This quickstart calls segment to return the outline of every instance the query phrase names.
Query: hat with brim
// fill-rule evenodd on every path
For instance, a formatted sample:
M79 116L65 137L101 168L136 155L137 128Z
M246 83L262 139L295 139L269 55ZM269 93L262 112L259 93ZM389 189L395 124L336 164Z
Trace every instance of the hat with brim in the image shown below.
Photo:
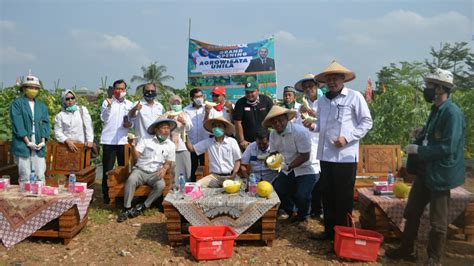
M175 120L166 118L159 118L148 127L147 132L152 135L156 134L155 133L155 128L157 128L160 124L165 123L169 123L171 127L170 131L173 131L177 126L177 124Z
M40 89L42 88L41 84L38 78L34 76L28 75L30 76L26 76L25 80L21 83L21 87L34 87Z
M271 120L276 117L287 114L286 115L288 116L288 120L292 120L296 115L296 111L288 109L275 105L270 109L270 110L266 117L265 118L262 123L262 126L268 128L272 127Z
M308 73L306 74L305 74L303 78L296 83L294 87L295 87L296 90L300 92L304 92L304 90L302 86L302 83L306 81L312 81L316 83L315 78L314 80L315 76L312 74Z
M429 74L424 78L425 82L429 82L437 84L439 84L448 88L451 89L454 87L453 79L453 75L450 71L437 68L434 72Z
M319 74L315 76L315 80L319 82L326 83L327 83L327 75L336 74L340 74L344 75L344 82L348 82L354 80L356 76L354 72L341 65L334 60L330 65Z
M212 130L213 126L212 128L213 123L220 122L224 124L225 126L225 134L229 136L233 134L235 130L234 125L227 120L223 117L218 117L216 118L211 118L206 120L203 125L206 130L212 134L213 134Z

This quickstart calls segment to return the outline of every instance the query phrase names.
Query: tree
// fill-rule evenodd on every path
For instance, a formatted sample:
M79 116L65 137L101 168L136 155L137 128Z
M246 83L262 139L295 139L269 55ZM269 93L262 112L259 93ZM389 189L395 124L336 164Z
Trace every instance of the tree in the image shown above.
M131 82L139 81L140 82L148 83L153 82L157 87L158 95L163 96L168 96L174 92L174 88L170 86L164 84L164 82L175 79L170 75L166 75L167 70L166 66L162 65L158 65L156 61L147 66L142 66L141 68L143 75L141 76L135 75L131 77Z
M432 46L430 54L434 57L430 60L426 59L425 63L430 70L437 68L448 70L453 73L456 88L463 89L467 89L474 88L474 53L471 53L467 42L457 42L453 44L447 43L441 43L439 50L435 50Z

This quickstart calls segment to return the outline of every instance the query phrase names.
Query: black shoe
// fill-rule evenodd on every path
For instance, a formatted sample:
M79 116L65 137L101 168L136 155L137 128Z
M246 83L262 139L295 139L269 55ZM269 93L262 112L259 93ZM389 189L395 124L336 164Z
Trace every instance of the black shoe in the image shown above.
M413 248L405 248L407 247L399 246L401 247L387 249L385 252L385 256L388 258L395 260L400 260L400 259L413 262L416 262L417 258Z
M131 213L131 217L134 218L139 216L143 214L143 213L146 208L147 207L143 204L140 204L136 205L133 209L132 207Z
M125 221L130 217L131 217L131 209L124 209L119 215L116 222L121 223Z
M309 238L313 240L318 240L322 241L329 240L334 240L334 235L327 232L321 232L323 233L312 235L311 234Z

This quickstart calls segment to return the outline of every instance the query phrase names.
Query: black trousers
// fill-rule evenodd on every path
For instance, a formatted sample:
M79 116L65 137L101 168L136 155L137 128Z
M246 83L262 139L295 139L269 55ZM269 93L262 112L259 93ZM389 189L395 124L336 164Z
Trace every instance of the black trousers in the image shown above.
M195 152L191 152L191 174L190 178L191 182L196 182L196 177L195 173L198 167L199 166L203 166L204 164L204 153L198 156Z
M311 212L312 215L318 216L322 214L322 209L323 211L322 204L322 194L321 183L322 183L319 179L318 181L315 185L312 192Z
M342 225L347 226L347 214L352 214L353 206L354 187L357 168L357 163L338 163L323 161L321 161L321 177L319 182L322 190L324 219L325 232L333 236L334 234L334 225Z
M103 167L102 190L103 195L104 203L108 203L110 200L108 194L107 175L106 173L110 170L114 168L115 162L117 159L119 167L125 165L124 145L107 145L103 144L103 154L102 161Z

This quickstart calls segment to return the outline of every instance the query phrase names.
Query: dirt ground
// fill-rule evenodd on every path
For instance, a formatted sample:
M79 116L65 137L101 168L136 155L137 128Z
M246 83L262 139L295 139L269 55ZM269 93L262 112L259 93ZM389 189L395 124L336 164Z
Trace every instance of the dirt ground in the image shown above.
M145 215L119 224L115 222L119 208L111 209L101 203L100 186L97 185L94 201L90 210L88 225L73 239L69 245L64 246L61 241L54 239L29 238L17 244L9 250L2 246L0 248L0 264L26 265L49 264L130 264L185 265L198 263L190 254L188 242L176 247L169 247L166 232L166 219L163 213L156 209L148 210ZM224 260L200 262L201 264L220 265L304 265L327 264L360 264L357 262L339 259L331 252L333 243L328 241L315 241L308 238L309 232L288 224L284 221L278 221L277 228L277 238L272 247L265 246L263 242L257 241L244 242L236 241L232 258ZM450 234L443 265L474 265L474 243L468 243L461 240L460 236ZM383 255L385 249L400 244L398 239L385 239L379 253L377 264L411 265L407 262L387 260ZM468 173L464 187L474 193L474 172L472 168ZM323 228L321 222L317 220L311 220L310 232L321 232ZM419 243L419 263L423 263L426 259L425 245ZM358 216L357 210L354 215Z

